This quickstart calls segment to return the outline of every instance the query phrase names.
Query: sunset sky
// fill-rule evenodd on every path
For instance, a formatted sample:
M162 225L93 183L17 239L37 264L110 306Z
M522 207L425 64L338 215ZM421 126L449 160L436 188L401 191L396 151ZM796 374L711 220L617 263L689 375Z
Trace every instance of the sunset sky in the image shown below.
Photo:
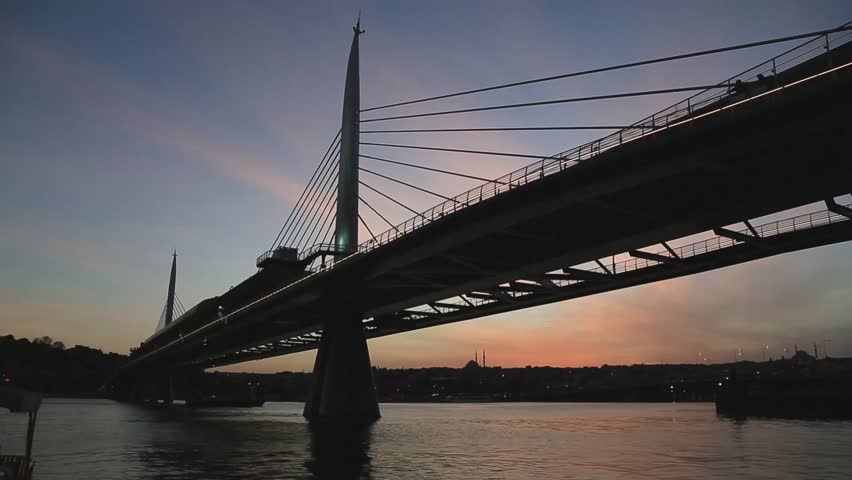
M267 249L340 124L343 83L353 24L361 8L366 34L361 37L361 107L834 27L852 19L852 1L456 2L365 2L176 1L4 1L0 8L0 335L42 336L124 353L154 332L165 299L172 248L178 251L177 292L186 307L223 292L255 272L255 257ZM686 278L369 341L373 364L385 367L462 366L478 350L487 349L490 364L567 366L695 361L699 351L711 361L730 361L736 348L759 360L766 345L775 357L795 343L810 350L815 342L834 356L852 356L852 244L841 244L777 257ZM793 46L782 44L668 64L471 96L394 110L401 113L715 83ZM670 95L382 124L396 129L421 126L578 125L630 123L685 96ZM408 143L551 155L607 133L589 131L371 137ZM381 156L493 177L524 165L529 160L372 149ZM473 187L476 182L375 164L375 168L449 195ZM314 351L231 367L251 371L310 370ZM381 185L419 210L433 206L435 199L399 186ZM406 220L408 212L386 204L382 210L394 221Z

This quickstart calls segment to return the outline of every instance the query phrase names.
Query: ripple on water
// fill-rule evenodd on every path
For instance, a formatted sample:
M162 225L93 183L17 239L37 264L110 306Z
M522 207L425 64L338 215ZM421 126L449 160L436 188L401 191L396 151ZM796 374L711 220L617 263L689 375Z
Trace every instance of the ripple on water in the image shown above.
M852 468L852 422L765 420L736 421L716 416L711 404L383 404L383 418L369 429L313 428L301 417L301 403L269 403L262 409L193 410L156 410L105 401L47 400L40 415L35 445L37 479L244 479L249 478L404 479L437 478L542 479L565 478L579 479L784 478L848 478ZM25 425L20 416L0 415L0 443L8 454L22 446Z

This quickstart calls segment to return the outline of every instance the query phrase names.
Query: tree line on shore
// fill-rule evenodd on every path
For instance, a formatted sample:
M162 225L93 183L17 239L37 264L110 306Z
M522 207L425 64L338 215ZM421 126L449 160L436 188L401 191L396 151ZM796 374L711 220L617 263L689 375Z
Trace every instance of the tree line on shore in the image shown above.
M126 355L108 352L80 345L68 348L60 341L56 341L46 336L33 339L18 338L8 335L0 338L0 382L40 392L49 396L96 396L99 390L127 359Z

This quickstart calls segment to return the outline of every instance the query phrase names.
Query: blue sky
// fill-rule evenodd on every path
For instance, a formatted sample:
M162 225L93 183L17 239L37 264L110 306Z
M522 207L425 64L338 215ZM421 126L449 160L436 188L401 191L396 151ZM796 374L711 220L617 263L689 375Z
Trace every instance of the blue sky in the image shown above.
M852 2L844 1L695 2L248 2L6 1L0 7L0 160L0 307L0 333L53 338L123 352L152 333L164 303L171 249L179 250L178 293L186 306L226 290L254 272L254 258L268 247L339 124L345 66L355 18L360 7L367 32L361 39L362 107L417 97L833 27L852 19ZM852 355L849 288L852 246L838 245L621 292L370 341L374 363L387 366L460 365L478 348L488 348L495 363L572 365L627 362L688 361L698 350L726 352L737 345L759 353L759 345L809 344L831 338L830 353ZM775 45L736 53L468 97L406 109L402 112L712 83L774 55L789 45ZM678 95L448 117L442 126L626 123L678 100ZM543 154L560 152L603 133L552 132L395 137L393 141ZM524 160L382 151L393 157L492 177L523 165ZM450 195L472 186L471 182L390 168L384 171ZM237 367L267 370L311 368L313 352ZM388 190L419 208L428 208L435 200L388 185ZM400 222L408 216L386 204L387 215ZM433 120L405 122L405 127L436 125Z

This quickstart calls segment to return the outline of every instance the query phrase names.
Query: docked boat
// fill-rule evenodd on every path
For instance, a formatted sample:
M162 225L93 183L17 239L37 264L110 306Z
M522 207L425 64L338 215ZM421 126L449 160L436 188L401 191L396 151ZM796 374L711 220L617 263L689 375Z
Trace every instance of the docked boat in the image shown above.
M0 480L31 480L34 468L34 462L32 458L32 447L37 413L41 405L42 395L19 388L14 387L0 386L0 407L7 409L13 413L27 413L28 423L26 438L25 455L0 455Z

